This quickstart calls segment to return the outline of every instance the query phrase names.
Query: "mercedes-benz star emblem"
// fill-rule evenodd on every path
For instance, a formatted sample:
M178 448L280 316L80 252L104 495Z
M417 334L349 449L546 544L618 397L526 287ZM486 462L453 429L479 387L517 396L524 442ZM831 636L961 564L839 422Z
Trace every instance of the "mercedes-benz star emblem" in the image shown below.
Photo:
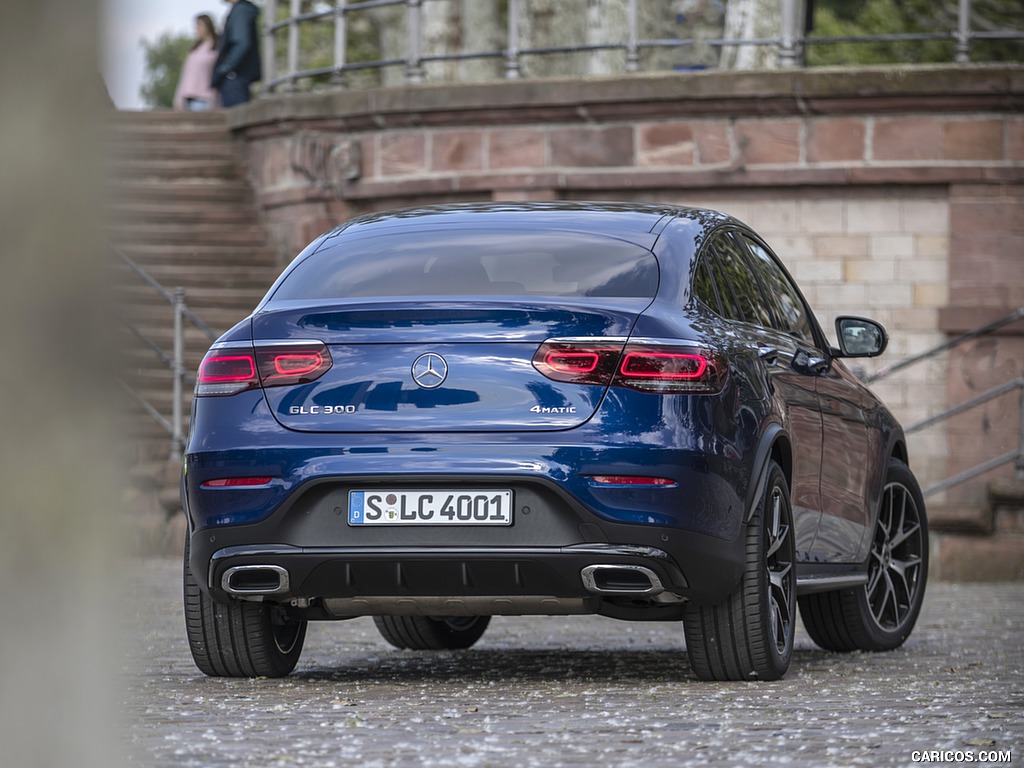
M435 353L426 353L417 358L412 365L411 371L413 379L418 386L427 389L438 388L445 380L448 373L448 365L443 357Z

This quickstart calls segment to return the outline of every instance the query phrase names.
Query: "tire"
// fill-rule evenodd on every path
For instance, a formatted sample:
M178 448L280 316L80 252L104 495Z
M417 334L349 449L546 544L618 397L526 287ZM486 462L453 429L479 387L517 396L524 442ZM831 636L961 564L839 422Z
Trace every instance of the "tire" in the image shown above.
M684 628L688 655L693 672L702 680L778 680L786 674L792 657L796 612L795 549L789 489L785 476L778 464L773 461L769 464L766 488L746 528L746 565L738 587L725 601L711 606L686 605L684 616Z
M868 583L861 587L804 596L798 601L805 629L816 644L830 651L883 651L895 649L904 643L914 627L924 598L928 568L928 525L923 497L916 479L907 465L893 458L888 465L885 483L868 559Z
M213 601L198 585L190 570L189 561L189 543L186 536L183 572L183 587L186 631L192 656L196 665L204 674L213 677L283 677L293 670L300 656L308 622L289 620L281 608L263 603L240 601L225 605Z
M490 622L490 616L444 617L435 618L418 616L374 616L374 621L379 632L387 642L399 649L424 650L444 650L469 648L480 639Z

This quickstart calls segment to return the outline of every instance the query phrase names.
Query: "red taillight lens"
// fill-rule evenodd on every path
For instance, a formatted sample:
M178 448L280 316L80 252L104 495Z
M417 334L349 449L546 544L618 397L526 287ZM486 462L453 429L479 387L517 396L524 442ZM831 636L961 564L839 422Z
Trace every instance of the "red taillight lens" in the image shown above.
M533 359L533 366L547 378L567 383L608 385L611 381L618 360L622 350L622 342L606 342L596 339L581 345L573 341L549 341L541 345Z
M209 480L201 484L202 488L246 487L250 487L263 486L269 484L273 478L269 477L234 477Z
M200 366L196 388L196 396L231 395L258 386L254 356L250 353L240 353L236 350L225 351L212 349L204 358Z
M630 378L656 379L670 381L691 381L700 379L708 369L708 360L701 355L682 353L631 351L625 355L619 369L620 375Z
M266 387L283 386L307 383L318 378L331 368L332 361L326 346L320 342L305 342L298 344L289 342L281 344L261 344L256 347L216 348L207 353L200 367L196 388L196 396L217 396L232 395L262 385Z
M570 375L591 373L597 369L600 361L600 355L595 352L584 352L551 350L546 356L544 362L552 371Z
M299 353L277 354L272 358L275 371L277 375L286 376L290 375L299 376L310 374L318 369L323 363L323 356L318 352L312 353Z
M260 377L264 387L292 385L310 382L318 378L331 368L332 361L326 346L317 342L308 345L296 346L258 346L256 352Z
M726 367L722 360L708 351L661 344L631 344L625 350L613 384L650 392L709 394L719 392L724 386Z
M688 345L664 343L656 340L636 340L625 344L596 339L573 339L569 340L550 340L541 345L533 359L533 366L546 377L560 382L620 386L649 392L710 394L720 391L724 384L727 369L724 361L714 353Z

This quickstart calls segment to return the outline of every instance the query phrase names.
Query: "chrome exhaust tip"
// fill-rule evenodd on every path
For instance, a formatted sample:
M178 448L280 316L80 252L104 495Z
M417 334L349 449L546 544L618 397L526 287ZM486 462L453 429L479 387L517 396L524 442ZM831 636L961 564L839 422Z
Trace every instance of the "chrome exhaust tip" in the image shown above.
M586 589L591 592L604 595L643 595L652 596L664 592L665 588L657 574L649 568L636 565L600 565L585 566L581 571L581 578Z
M242 565L230 568L224 573L221 583L222 589L229 594L236 596L270 595L287 593L290 589L290 581L288 572L284 568L274 565Z

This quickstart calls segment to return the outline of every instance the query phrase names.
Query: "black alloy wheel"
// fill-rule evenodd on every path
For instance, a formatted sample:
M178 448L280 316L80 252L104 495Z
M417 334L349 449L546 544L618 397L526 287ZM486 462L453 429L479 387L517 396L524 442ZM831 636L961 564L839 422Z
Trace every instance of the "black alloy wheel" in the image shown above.
M928 528L925 507L920 488L908 466L893 458L889 464L867 562L867 581L865 586L800 597L800 611L807 632L819 646L832 651L885 651L899 647L911 633L923 603L928 571Z
M469 648L479 640L489 624L491 616L464 616L442 617L407 616L374 616L374 621L382 637L389 643L399 649L424 650L449 650Z

